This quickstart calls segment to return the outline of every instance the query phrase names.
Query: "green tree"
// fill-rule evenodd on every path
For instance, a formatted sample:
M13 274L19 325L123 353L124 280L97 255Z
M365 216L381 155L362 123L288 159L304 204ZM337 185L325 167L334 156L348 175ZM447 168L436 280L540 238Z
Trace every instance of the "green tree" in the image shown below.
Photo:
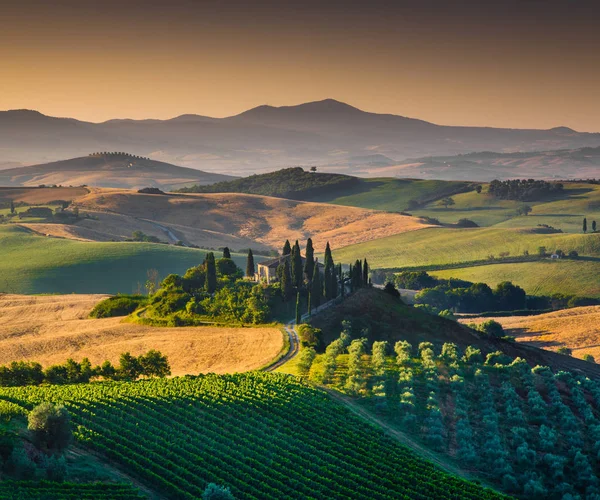
M236 276L241 276L241 272L233 260L229 258L221 258L216 261L216 265L218 273L218 275L223 276L235 277Z
M482 191L482 185L477 185L475 189L478 194L480 194Z
M291 246L289 240L286 239L282 252L282 255L285 256L291 254L291 250L292 252Z
M302 259L299 244L297 239L292 249L291 256L291 268L292 282L294 286L298 289L302 288L303 280L303 274Z
M296 310L295 321L296 325L299 325L301 322L301 318L300 299L300 294L301 293L297 292L296 301Z
M209 483L204 491L202 495L202 500L235 500L234 496L228 488L218 485L214 483Z
M209 252L206 257L206 273L205 288L207 292L212 294L216 291L217 285L217 278L215 258L213 252Z
M232 259L230 250L228 247L224 247L223 249L223 253L222 257L226 259Z
M141 373L141 367L136 357L131 355L128 351L120 355L118 372L120 376L126 379L131 380L136 380Z
M528 205L521 205L517 210L517 214L527 216L532 211L532 207Z
M314 256L314 250L312 240L311 238L308 238L306 246L305 255L305 260L304 273L308 281L312 280L315 265Z
M290 265L288 260L286 260L283 265L283 271L281 277L280 287L283 300L286 302L290 299L293 289L292 278L290 270Z
M451 197L443 197L438 204L441 206L443 206L447 209L450 205L451 206L455 205L455 202L453 198Z
M297 367L300 376L307 376L309 373L313 362L316 357L316 350L312 347L306 347L301 350Z
M587 362L595 363L595 359L593 355L589 354L585 354L582 359Z
M246 276L250 278L253 278L255 273L255 265L252 251L250 248L248 251L246 267Z
M13 214L15 213L15 206L13 200L11 200L10 203L10 213Z
M28 415L28 429L31 433L33 442L40 450L50 453L62 453L70 443L72 439L72 433L70 423L70 415L64 406L45 402L35 407Z
M587 218L585 218L583 219L583 223L582 227L583 233L587 233Z
M597 224L595 220L593 220L592 223L592 231L595 232L597 231Z
M311 307L314 308L318 308L320 305L323 292L322 287L321 279L321 275L320 271L316 268L316 272L314 272L310 285Z
M369 268L366 257L363 262L363 266L362 271L363 274L362 279L362 284L364 287L368 286L369 282Z
M145 354L138 357L138 361L140 374L150 377L156 376L157 377L165 377L171 374L170 366L166 356L155 350L150 350Z

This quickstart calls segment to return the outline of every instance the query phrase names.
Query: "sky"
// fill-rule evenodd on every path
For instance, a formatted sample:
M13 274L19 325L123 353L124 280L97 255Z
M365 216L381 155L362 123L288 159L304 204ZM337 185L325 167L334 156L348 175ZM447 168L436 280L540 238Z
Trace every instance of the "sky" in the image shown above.
M590 0L368 0L322 1L159 0L3 0L0 9L0 109L35 109L52 116L66 116L96 122L114 118L168 118L187 113L219 117L232 115L265 103L276 106L333 98L368 111L414 117L441 124L528 128L549 128L563 125L582 131L600 131L600 1Z

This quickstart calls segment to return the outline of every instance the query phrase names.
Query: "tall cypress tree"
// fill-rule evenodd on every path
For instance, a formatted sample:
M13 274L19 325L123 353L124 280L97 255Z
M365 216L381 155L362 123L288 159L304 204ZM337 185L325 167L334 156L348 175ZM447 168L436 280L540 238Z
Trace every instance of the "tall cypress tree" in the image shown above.
M292 279L290 271L290 266L288 260L286 260L283 265L283 270L281 278L281 283L280 283L282 298L286 303L290 298L293 290Z
M315 265L314 256L314 250L312 240L311 238L308 238L306 246L305 255L306 262L304 268L304 273L309 281L312 280Z
M324 257L324 264L326 267L329 261L332 265L333 263L333 261L332 254L329 242L327 242Z
M367 287L369 282L369 269L367 261L365 257L363 264L363 277L362 281L364 287Z
M301 322L300 300L300 294L298 291L296 299L296 316L295 321L296 325L299 325Z
M282 252L282 254L283 256L291 254L291 246L289 240L286 239Z
M582 228L584 233L588 232L587 231L587 218L584 218L583 221L583 228Z
M345 287L344 274L341 262L338 266L338 275L340 282L340 292L342 297L346 296L345 295Z
M321 274L316 267L311 284L310 290L311 296L311 307L316 308L321 304L321 300L323 292L322 288L321 279Z
M223 250L223 258L231 259L231 255L230 250L228 247L224 247Z
M291 272L293 285L297 288L301 288L303 281L303 274L302 259L299 244L297 239L292 249L291 256Z
M250 248L248 251L246 269L246 276L249 277L254 277L255 271L255 267L252 250Z
M326 248L324 259L325 259L324 278L325 292L325 296L326 300L331 300L337 296L337 281L335 269L335 265L332 256L330 246L328 241Z
M217 281L216 272L216 267L214 254L213 252L209 252L206 257L206 273L205 288L208 293L214 293L216 290Z

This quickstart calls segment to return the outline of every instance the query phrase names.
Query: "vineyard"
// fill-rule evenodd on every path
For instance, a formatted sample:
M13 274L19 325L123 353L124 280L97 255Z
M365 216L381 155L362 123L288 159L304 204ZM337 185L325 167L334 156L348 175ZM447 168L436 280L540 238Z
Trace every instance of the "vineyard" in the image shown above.
M300 498L373 499L473 499L502 498L499 494L445 473L418 457L329 397L324 392L286 375L255 372L222 376L210 374L205 376L147 380L136 382L111 382L63 386L0 388L0 399L28 409L43 401L62 402L68 408L77 440L113 460L148 487L172 500L200 498L208 482L229 486L236 499L296 499Z
M327 347L325 354L316 356L310 348L301 350L297 369L301 375L358 398L359 402L398 429L419 437L425 445L455 461L465 470L474 471L507 493L526 498L600 498L598 470L600 463L600 382L568 372L553 373L548 367L531 367L521 358L513 360L500 352L490 353L484 358L478 349L468 346L462 354L455 345L447 343L436 353L432 344L426 341L415 347L405 341L396 342L393 357L387 342L373 342L368 356L366 340L353 339L345 332Z
M92 483L88 484L74 483L61 483L46 481L12 481L2 480L0 484L0 500L71 500L138 500L144 498L138 491L128 484L110 484Z

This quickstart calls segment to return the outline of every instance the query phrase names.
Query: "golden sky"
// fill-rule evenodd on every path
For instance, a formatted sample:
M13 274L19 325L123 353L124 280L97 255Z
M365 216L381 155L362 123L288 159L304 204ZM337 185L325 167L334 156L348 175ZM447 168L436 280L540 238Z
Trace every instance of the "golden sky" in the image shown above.
M287 105L332 97L369 111L399 114L443 124L533 128L548 128L563 125L583 131L600 131L600 35L596 23L600 15L599 2L540 0L495 2L450 0L392 1L300 1L106 0L102 1L82 0L4 0L0 9L0 109L29 108L54 116L68 116L93 122L116 118L168 118L189 112L217 117L235 114L260 104Z

